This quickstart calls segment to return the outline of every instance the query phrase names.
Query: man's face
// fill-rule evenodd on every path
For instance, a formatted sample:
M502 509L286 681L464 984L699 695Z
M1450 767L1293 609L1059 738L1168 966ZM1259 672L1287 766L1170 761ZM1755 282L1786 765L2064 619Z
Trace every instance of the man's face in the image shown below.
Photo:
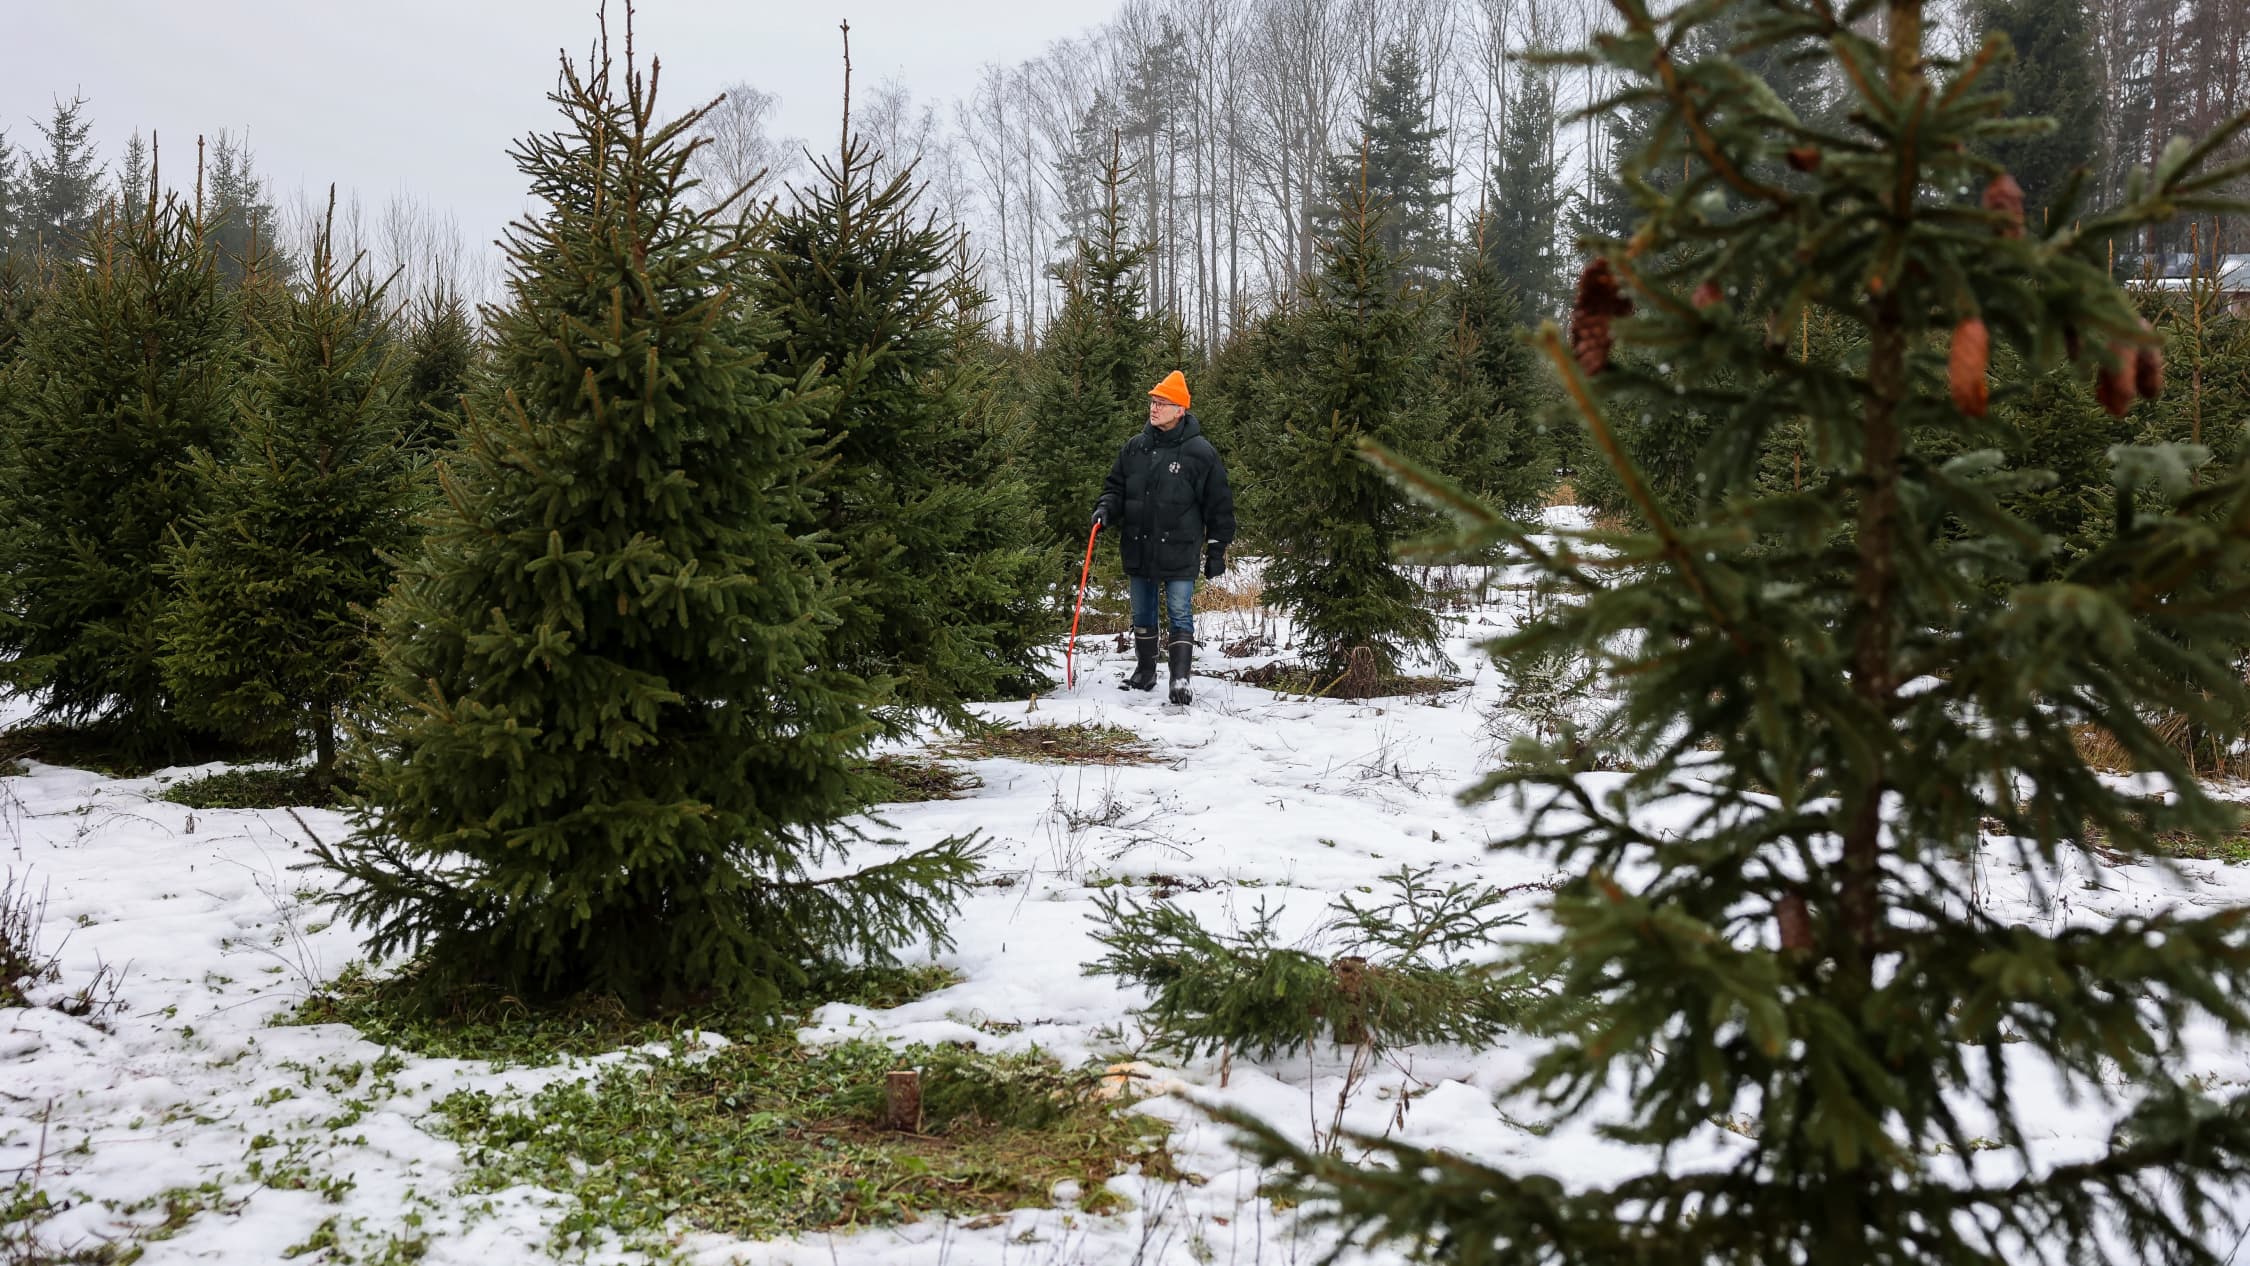
M1160 430L1167 431L1177 424L1187 411L1184 407L1155 397L1150 397L1149 420L1151 425Z

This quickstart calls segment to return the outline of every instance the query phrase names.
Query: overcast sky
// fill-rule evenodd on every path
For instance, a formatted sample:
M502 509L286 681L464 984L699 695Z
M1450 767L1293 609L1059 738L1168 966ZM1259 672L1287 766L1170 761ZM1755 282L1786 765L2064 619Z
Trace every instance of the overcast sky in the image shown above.
M505 156L509 141L556 118L544 95L554 84L559 49L581 56L596 33L594 0L399 0L360 6L320 0L0 0L0 127L13 147L41 142L32 121L45 120L55 96L84 95L105 157L113 159L134 128L159 132L168 179L191 168L195 136L224 128L247 133L260 169L285 205L299 188L356 190L372 212L401 190L454 213L471 243L490 241L524 206L520 177ZM985 63L1014 64L1107 18L1117 0L641 0L637 7L637 51L663 60L660 111L678 113L742 79L782 97L781 132L826 144L836 125L841 79L839 19L851 19L855 81L865 85L896 75L920 99L964 96ZM612 32L620 28L621 0L612 0Z

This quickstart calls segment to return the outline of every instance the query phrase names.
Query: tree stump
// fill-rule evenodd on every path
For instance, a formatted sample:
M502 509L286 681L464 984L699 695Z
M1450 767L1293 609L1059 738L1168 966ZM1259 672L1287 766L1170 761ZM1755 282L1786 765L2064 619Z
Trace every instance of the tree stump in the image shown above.
M1369 962L1362 956L1347 956L1334 959L1331 972L1344 1007L1333 1019L1334 1040L1341 1046L1357 1046L1367 1041L1369 1036L1365 1013L1364 988Z
M894 1131L917 1134L921 1132L922 1116L922 1095L918 1070L908 1069L888 1072L886 1079L886 1127Z

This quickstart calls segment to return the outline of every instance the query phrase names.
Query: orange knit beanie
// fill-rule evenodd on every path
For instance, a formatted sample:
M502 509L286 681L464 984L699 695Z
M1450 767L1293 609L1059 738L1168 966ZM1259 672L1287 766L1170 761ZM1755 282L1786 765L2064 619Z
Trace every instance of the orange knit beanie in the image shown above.
M1167 401L1183 408L1190 407L1191 397L1183 372L1173 371L1158 384L1150 390L1149 395L1155 398Z

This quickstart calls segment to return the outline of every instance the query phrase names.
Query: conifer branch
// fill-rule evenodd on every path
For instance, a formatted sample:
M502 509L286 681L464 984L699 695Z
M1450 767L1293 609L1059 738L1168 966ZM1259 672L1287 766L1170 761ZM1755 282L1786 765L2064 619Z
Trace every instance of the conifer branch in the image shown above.
M1649 38L1654 49L1654 68L1666 98L1674 104L1690 134L1695 151L1723 181L1747 197L1786 208L1796 201L1788 192L1753 179L1739 168L1720 145L1671 55L1669 42L1662 39L1652 18L1640 7L1613 0L1614 5L1637 33Z
M1719 603L1695 557L1648 488L1631 456L1622 448L1573 357L1564 346L1559 330L1551 321L1542 327L1536 339L1556 370L1571 401L1633 501L1659 537L1665 555L1690 586L1717 628L1726 636L1738 653L1749 655L1753 644Z

